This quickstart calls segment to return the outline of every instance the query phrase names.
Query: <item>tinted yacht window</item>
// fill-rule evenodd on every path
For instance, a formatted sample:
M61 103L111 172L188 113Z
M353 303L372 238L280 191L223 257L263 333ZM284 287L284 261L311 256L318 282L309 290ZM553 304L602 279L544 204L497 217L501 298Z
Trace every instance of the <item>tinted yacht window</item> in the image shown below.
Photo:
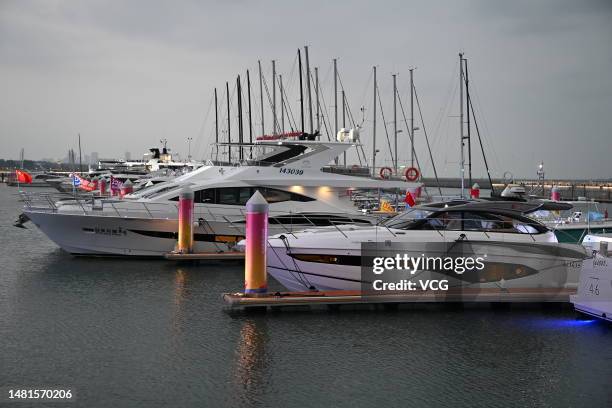
M255 191L259 191L269 203L276 203L288 201L306 202L315 200L316 199L295 193L282 190L264 187L219 187L199 190L194 192L194 203L200 203L234 205L246 205L246 203L251 197ZM169 200L178 201L178 195Z

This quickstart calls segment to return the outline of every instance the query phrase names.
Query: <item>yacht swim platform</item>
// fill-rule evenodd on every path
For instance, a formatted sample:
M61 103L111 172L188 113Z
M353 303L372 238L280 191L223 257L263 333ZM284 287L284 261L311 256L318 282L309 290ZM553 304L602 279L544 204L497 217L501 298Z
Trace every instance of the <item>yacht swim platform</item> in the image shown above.
M284 292L268 293L264 295L255 297L246 295L242 293L224 293L222 297L224 302L233 310L243 310L255 308L261 310L271 307L275 310L284 307L292 307L301 306L312 307L321 306L336 307L342 305L395 305L411 303L464 303L468 304L481 303L513 303L517 302L530 303L568 303L571 295L576 294L576 289L564 288L463 288L434 291L409 291L393 293L368 293L364 295L361 291L340 290L336 291Z
M208 260L243 260L245 256L244 252L233 251L224 252L194 253L175 253L173 252L165 254L164 257L166 260L179 261L185 261Z

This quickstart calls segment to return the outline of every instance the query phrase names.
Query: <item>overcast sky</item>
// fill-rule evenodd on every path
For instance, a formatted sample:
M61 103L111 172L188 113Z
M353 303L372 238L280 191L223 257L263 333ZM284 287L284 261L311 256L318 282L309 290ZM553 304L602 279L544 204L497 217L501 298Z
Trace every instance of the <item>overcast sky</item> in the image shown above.
M257 60L261 60L267 82L271 85L271 59L277 59L277 70L284 76L294 117L299 122L296 64L296 49L309 44L311 67L318 66L325 104L331 111L333 103L331 60L337 57L340 74L354 118L361 122L360 105L366 109L362 140L370 152L372 128L372 66L376 64L387 130L392 133L392 73L399 73L398 84L405 108L409 110L408 88L409 68L415 67L415 83L437 166L442 175L458 176L459 130L457 84L459 50L469 59L469 70L477 118L493 174L500 177L506 170L517 176L534 176L538 162L543 159L548 177L612 178L612 2L608 1L329 1L150 1L0 1L0 158L17 158L23 146L27 158L63 158L69 148L77 148L77 134L81 133L84 152L97 151L101 157L122 157L126 150L136 157L165 137L174 151L187 155L187 137L193 137L192 155L203 159L214 136L214 112L210 112L214 86L218 87L221 104L226 80L232 92L238 74L251 70L254 103L259 98ZM385 132L379 115L377 147L382 149L377 163L390 163ZM430 173L422 130L416 132L417 151L425 174ZM409 146L405 130L400 135L400 163L408 160ZM485 176L476 139L473 153L475 175ZM260 130L259 103L253 105L253 126ZM271 129L270 112L266 105L266 129ZM237 116L234 99L231 117Z

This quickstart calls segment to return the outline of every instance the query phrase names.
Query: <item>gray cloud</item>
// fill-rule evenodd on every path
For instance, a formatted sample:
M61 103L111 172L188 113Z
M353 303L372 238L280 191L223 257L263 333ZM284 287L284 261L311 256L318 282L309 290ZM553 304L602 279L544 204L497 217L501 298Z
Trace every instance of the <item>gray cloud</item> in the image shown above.
M398 73L401 95L407 95L408 68L416 66L416 83L438 165L446 175L456 175L458 165L457 104L455 99L442 117L440 113L456 86L457 52L463 49L469 59L475 101L495 175L510 169L515 175L534 176L536 163L544 159L550 177L611 177L612 91L611 3L603 1L470 2L331 2L311 1L302 3L262 1L165 2L145 1L115 2L102 1L58 2L3 1L0 5L0 134L3 157L16 157L23 146L28 157L61 157L76 141L76 133L82 133L85 150L116 157L130 150L134 157L165 136L176 150L186 154L186 137L198 137L195 149L201 157L212 138L212 116L205 120L214 87L222 88L249 68L254 76L258 58L262 60L269 81L270 60L275 58L288 86L294 114L298 113L295 62L296 48L309 43L313 64L319 65L326 104L331 107L331 58L337 57L353 116L359 117L359 106L365 105L364 142L369 149L371 129L371 66L377 64L386 120L391 118L391 73ZM386 146L384 127L379 119L377 146ZM417 132L417 151L425 163L425 145ZM400 141L404 160L409 144L404 134ZM478 154L474 170L483 174Z

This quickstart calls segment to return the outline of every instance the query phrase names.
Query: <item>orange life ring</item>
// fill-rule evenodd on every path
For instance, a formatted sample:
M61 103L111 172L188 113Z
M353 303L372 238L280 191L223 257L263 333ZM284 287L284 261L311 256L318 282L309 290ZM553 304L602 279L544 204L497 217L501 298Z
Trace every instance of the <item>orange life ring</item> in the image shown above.
M404 174L404 175L408 182L409 181L415 181L419 178L420 174L419 170L417 168L413 167L408 167L410 168L407 168Z
M392 173L392 169L388 167L382 167L380 170L379 174L380 178L385 179L391 178L390 177Z

